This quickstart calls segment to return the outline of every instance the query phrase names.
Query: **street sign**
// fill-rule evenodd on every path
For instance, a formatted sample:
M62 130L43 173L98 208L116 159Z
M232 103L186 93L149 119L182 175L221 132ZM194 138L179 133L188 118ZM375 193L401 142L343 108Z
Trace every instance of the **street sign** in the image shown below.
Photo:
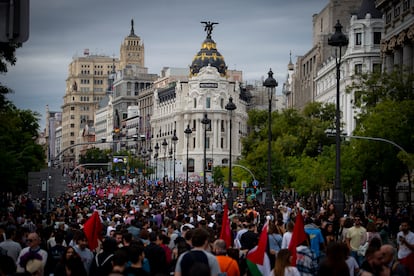
M258 180L255 179L252 183L253 186L257 187L259 184Z

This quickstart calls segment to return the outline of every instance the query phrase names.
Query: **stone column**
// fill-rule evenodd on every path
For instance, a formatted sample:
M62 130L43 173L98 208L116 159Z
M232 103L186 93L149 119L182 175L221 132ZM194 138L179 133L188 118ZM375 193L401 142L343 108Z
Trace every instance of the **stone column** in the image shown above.
M403 47L403 64L405 68L410 68L411 71L413 67L413 44L407 42Z

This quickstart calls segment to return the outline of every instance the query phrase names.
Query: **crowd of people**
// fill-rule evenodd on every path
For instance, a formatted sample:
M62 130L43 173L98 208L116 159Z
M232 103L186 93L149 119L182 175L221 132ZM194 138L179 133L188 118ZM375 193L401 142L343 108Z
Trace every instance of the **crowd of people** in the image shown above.
M235 198L233 206L225 207L226 201L221 187L179 183L155 186L143 183L123 189L121 184L112 181L71 185L72 189L46 204L44 200L32 198L28 195L13 196L4 193L0 199L1 222L0 227L0 275L74 275L79 276L88 275L195 275L199 276L210 275L352 275L414 275L414 233L410 231L410 221L405 211L400 209L395 212L382 213L374 206L364 206L358 202L354 203L346 214L340 217L333 203L321 201L316 207L305 199L294 200L286 194L277 199L272 208L265 208L259 201L253 200L247 202L242 198ZM102 229L98 234L99 242L97 247L93 246L83 226L94 213L98 214ZM266 246L265 259L256 269L249 260L249 254L257 249L263 237L262 231L266 231ZM230 246L220 235L224 217L230 222L231 242ZM303 230L305 238L294 244L299 227Z

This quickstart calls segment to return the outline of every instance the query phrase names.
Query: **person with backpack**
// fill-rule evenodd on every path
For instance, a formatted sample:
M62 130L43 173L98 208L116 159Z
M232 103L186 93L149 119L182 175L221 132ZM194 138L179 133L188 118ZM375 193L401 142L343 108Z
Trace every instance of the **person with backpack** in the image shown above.
M174 275L177 276L189 276L193 275L202 276L216 276L220 273L220 269L219 264L215 256L206 250L209 244L209 233L205 229L201 228L196 228L193 233L191 241L193 247L191 250L184 253L180 256L177 262Z

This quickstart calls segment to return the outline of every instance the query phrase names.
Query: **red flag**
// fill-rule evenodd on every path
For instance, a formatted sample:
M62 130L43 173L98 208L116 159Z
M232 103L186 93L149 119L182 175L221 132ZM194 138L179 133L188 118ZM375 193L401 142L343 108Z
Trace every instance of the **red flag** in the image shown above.
M294 266L296 265L297 253L296 249L298 245L299 245L307 239L307 236L304 229L304 221L301 213L300 210L298 210L291 240L288 248L292 255L292 258L291 265Z
M228 216L228 207L227 202L224 207L224 209L222 221L221 231L220 235L220 239L223 239L226 243L226 248L227 248L231 247L232 243L232 237L231 233L230 224Z
M91 217L86 221L84 225L83 230L85 234L88 239L88 243L90 250L95 250L98 246L98 240L101 240L102 224L99 215L97 211L94 211Z

